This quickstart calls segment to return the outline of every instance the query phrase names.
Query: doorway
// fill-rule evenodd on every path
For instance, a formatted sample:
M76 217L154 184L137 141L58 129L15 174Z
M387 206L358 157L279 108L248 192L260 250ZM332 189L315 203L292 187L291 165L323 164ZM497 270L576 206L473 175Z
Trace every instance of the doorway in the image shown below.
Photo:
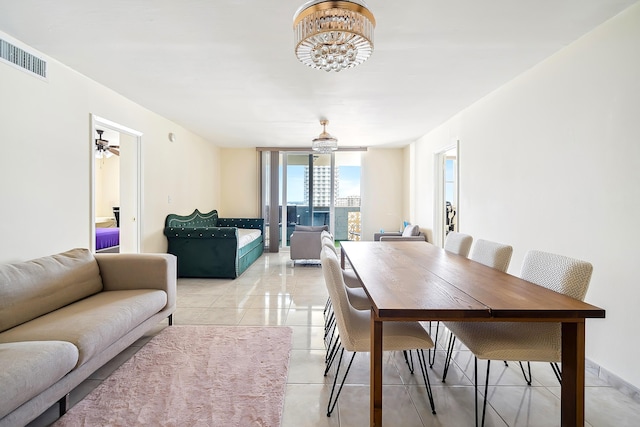
M141 219L141 144L142 133L92 114L91 164L91 207L90 211L91 237L90 247L98 251L96 244L96 230L104 225L103 221L110 219L115 220L119 242L118 247L101 245L100 251L111 252L136 253L140 252ZM104 149L111 154L106 154ZM99 137L102 141L96 141Z
M456 140L454 144L448 147L443 151L436 153L435 160L436 185L435 198L435 212L434 231L436 244L443 246L448 233L452 231L459 231L459 219L460 215L459 196L459 141Z
M293 152L283 154L283 172L280 184L283 193L282 205L288 207L283 212L284 220L287 225L286 241L288 246L290 236L295 225L316 226L327 226L333 231L333 216L331 212L333 206L335 177L332 172L334 169L332 165L333 159L333 154L314 154Z
M359 150L334 152L325 154L299 150L301 151L262 151L262 203L265 220L265 233L269 250L273 252L289 246L290 237L297 225L318 226L327 226L336 240L360 240L360 186L361 154ZM266 231L270 223L269 218L278 218L278 229ZM271 206L270 200L279 202Z

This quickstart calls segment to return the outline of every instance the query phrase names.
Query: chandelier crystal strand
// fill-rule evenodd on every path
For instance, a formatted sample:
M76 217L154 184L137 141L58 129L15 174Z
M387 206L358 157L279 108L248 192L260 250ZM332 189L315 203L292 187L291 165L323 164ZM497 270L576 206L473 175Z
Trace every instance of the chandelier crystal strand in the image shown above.
M313 68L338 72L344 69L353 67L367 60L373 50L373 33L375 26L375 19L364 3L360 1L320 1L316 0L305 3L296 13L294 17L294 26L295 48L296 55L301 62Z

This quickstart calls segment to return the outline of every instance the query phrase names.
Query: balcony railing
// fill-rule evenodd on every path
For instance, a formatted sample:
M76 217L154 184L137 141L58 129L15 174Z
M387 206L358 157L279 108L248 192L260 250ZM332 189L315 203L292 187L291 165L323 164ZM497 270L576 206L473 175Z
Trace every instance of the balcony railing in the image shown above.
M334 208L335 217L334 232L334 237L336 241L347 240L360 240L360 232L361 228L360 217L360 206L340 206ZM305 225L330 225L331 221L330 214L330 210L328 206L322 206L314 207L313 216L313 222L311 219L310 211L308 206L288 205L286 210L287 214L287 246L291 234L294 230L296 224ZM267 217L265 219L265 234L270 223ZM282 230L282 215L279 219L280 232Z

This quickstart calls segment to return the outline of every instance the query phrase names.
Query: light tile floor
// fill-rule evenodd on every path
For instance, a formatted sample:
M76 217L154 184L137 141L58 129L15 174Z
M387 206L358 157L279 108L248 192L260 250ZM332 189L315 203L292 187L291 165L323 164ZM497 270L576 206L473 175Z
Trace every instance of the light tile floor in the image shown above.
M293 341L282 427L325 426L367 426L369 417L369 365L368 352L357 355L335 411L329 418L325 415L334 372L323 377L325 351L323 335L324 327L323 311L328 296L319 264L297 264L294 268L287 252L276 254L265 254L238 279L179 279L177 309L174 318L175 324L275 325L286 325L293 329ZM440 381L444 354L441 349L446 335L441 330L435 364L430 373L437 414L431 414L422 379L418 369L415 375L410 375L401 353L387 353L384 358L383 421L385 426L474 426L473 356L459 344L445 384ZM486 426L558 426L560 418L560 388L548 364L532 364L534 382L527 387L516 363L510 363L508 367L499 361L492 364ZM586 425L593 427L619 427L640 425L640 403L631 399L592 375L586 374ZM77 402L140 348L154 334L166 326L164 322L104 367L71 393L71 404ZM53 407L29 426L47 426L55 419L57 408ZM482 379L486 364L479 363L479 375Z

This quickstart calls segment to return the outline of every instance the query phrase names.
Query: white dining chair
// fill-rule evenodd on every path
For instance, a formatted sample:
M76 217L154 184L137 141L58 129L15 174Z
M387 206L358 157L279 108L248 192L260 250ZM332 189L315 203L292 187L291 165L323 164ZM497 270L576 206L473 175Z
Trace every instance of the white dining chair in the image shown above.
M352 306L359 310L370 310L371 306L370 302L364 290L360 281L352 269L341 269L349 301ZM331 367L332 357L336 350L338 341L337 341L335 317L330 297L328 296L324 311L324 328L325 326L324 336L326 351L325 361L327 364L327 370ZM323 247L327 247L334 251L337 257L340 255L339 250L336 246L332 234L324 230L321 234L321 242ZM413 374L413 365L410 365L411 370Z
M473 241L473 237L469 235L453 231L450 231L447 235L445 240L444 249L449 252L454 253L466 257L468 257Z
M337 339L335 335L335 316L332 305L330 295L327 299L323 313L324 317L324 334L326 353L325 362L329 363L330 353L334 343L334 338ZM337 253L337 249L332 235L327 231L322 231L321 236L321 248L328 247ZM328 369L330 365L326 367Z
M512 246L482 239L478 239L474 245L470 257L470 259L492 268L505 272L507 271L512 256L513 250ZM452 332L449 336L442 379L442 382L445 382L456 340L455 336ZM430 367L433 367L433 362L430 358ZM443 322L444 326L447 326L447 322Z
M327 416L330 416L334 409L345 381L357 352L369 352L371 343L370 322L371 310L357 310L349 302L342 273L336 253L328 247L324 247L321 253L321 261L324 279L334 307L339 339L339 358L327 409ZM424 328L417 322L388 322L383 329L383 351L399 351L417 349L419 362L432 412L435 414L435 406L423 350L433 348L433 342ZM340 382L339 388L335 390L340 374L340 370L345 350L353 353Z
M509 245L490 241L482 239L478 239L473 246L473 250L468 258L482 264L501 271L506 272L509 266L513 251L513 247Z
M362 310L371 310L371 305L370 301L362 286L362 284L353 270L348 268L343 268L342 271L347 294L349 302L355 309ZM330 302L330 297L327 302L327 307L324 312L328 310L329 314L325 316L325 342L327 350L327 359L328 363L327 370L331 365L329 360L336 343L334 340L335 336L335 319ZM340 250L335 245L332 237L329 233L323 232L322 241L323 244L335 251L337 257L340 257ZM404 351L403 355L412 375L414 372L414 365L412 355Z
M368 297L355 273L352 269L341 269L349 301L353 307L359 310L370 310L371 304ZM328 236L323 236L322 241L323 245L333 250L337 259L339 256L339 250L335 245L333 239Z
M561 324L546 322L447 322L448 329L475 355L476 425L478 425L477 378L477 359L487 360L487 369L485 383L483 408L481 425L484 425L486 410L488 383L491 360L550 362L556 376L561 383L561 373L557 364L561 361ZM587 292L593 268L590 263L572 258L540 251L530 251L525 255L520 278L582 301Z
M362 288L362 284L355 273L351 268L343 268L342 270L345 281L346 286L350 288ZM322 239L322 244L331 248L335 252L337 257L340 257L340 249L336 247L333 238L324 236Z
M472 236L454 231L450 231L445 238L444 250L451 253L462 256L467 257L469 253L473 240ZM434 347L434 351L429 351L428 355L429 357L429 364L431 368L435 362L436 351ZM440 326L440 322L436 320L435 327L434 341L437 346ZM432 322L428 321L428 329L431 334L432 328Z

